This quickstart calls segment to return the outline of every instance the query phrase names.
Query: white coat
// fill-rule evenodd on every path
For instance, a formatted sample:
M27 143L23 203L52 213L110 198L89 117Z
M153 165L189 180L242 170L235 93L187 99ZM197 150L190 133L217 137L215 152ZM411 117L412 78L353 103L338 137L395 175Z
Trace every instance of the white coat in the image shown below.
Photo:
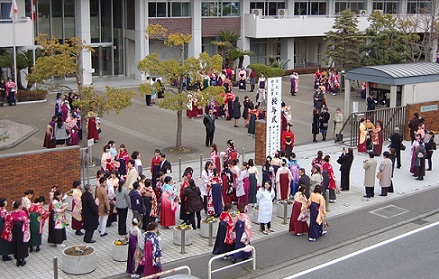
M273 188L269 191L262 187L261 187L257 192L256 196L258 205L259 206L258 215L258 223L261 223L266 224L270 222L272 218L273 204L272 200L274 199L275 195Z

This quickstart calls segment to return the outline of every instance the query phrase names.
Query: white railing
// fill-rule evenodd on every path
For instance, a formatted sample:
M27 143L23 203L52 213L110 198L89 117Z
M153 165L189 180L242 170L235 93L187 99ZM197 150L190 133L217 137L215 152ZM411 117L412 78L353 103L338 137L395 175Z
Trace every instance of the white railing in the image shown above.
M185 270L187 271L187 275L191 275L191 269L187 266L182 266L175 268L171 269L158 273L154 274L144 277L140 278L143 279L149 279L154 278L160 276L169 274L174 273L181 270Z
M208 263L208 279L211 279L213 273L228 269L248 262L253 261L253 271L256 270L256 251L254 247L250 245L245 246L245 247L234 250L230 252L215 256L210 259ZM223 257L227 257L239 252L244 251L249 249L250 247L252 250L252 256L249 258L240 262L213 270L212 269L212 262L218 259L223 259Z

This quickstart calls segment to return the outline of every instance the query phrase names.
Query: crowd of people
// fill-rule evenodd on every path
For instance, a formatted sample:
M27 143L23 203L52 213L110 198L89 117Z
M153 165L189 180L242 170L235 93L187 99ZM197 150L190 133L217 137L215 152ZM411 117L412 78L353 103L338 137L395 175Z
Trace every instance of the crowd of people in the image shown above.
M5 100L6 100L9 106L15 106L17 101L16 97L17 93L17 86L16 84L11 77L8 77L7 81L6 83L4 78L0 78L0 106L4 106Z

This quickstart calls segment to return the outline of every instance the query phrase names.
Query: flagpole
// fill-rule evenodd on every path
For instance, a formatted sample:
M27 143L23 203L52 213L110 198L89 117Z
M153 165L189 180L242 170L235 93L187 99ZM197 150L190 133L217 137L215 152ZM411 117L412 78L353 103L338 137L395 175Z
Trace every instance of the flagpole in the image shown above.
M35 23L36 19L34 18L35 16L35 9L36 9L34 0L31 0L31 12L32 30L32 58L33 68L35 68L36 59L35 48ZM36 89L36 87L37 83L35 82L34 84Z
M15 13L12 20L13 24L13 52L14 70L13 68L14 76L14 80L13 80L16 85L17 83L17 73L16 56L16 28L15 24L16 18L16 16Z

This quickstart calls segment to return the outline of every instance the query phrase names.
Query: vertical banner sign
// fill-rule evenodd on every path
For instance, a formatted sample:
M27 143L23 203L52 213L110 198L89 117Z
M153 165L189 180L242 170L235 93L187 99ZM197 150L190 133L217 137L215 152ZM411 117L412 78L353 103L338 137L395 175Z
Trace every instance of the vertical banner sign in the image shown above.
M266 156L274 156L275 152L280 149L281 125L281 108L282 86L282 80L281 76L276 78L268 78L267 106L266 131Z

